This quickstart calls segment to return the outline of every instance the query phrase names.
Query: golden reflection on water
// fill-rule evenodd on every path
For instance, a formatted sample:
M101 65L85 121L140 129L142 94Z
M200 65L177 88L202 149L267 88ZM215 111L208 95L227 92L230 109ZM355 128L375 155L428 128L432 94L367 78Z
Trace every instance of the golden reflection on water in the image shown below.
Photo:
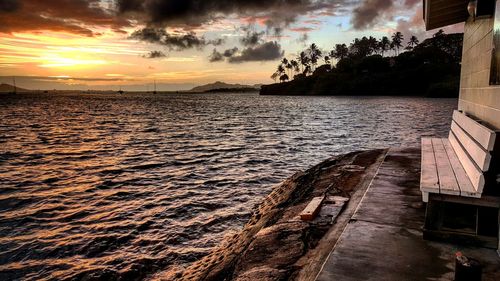
M395 98L261 97L249 94L169 95L69 95L20 95L0 100L0 241L0 279L42 280L91 277L106 280L121 278L141 278L199 259L227 233L238 230L247 220L252 209L268 192L273 185L294 173L335 154L356 150L401 145L417 145L421 134L445 135L449 127L449 118L457 100L429 100L414 98Z

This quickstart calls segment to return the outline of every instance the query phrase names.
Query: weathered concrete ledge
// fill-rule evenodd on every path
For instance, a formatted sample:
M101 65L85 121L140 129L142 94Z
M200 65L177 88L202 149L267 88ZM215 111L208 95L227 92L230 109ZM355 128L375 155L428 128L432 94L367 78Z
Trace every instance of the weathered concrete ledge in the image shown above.
M162 276L163 280L313 280L345 226L348 222L388 150L371 150L373 151L355 152L330 158L304 172L297 173L274 188L254 213L240 233L227 237L208 255L181 271ZM323 208L320 214L315 220L308 222L300 221L299 214L312 198L325 195L327 199L332 196L350 197L342 212L333 205L329 212L325 211L329 208Z
M500 280L500 259L494 250L427 241L422 238L422 227L426 208L422 202L419 187L420 165L420 148L394 148L393 149L356 152L333 157L303 172L297 173L274 188L255 212L240 233L227 237L208 255L184 269L161 276L162 280L236 280L241 281L320 280L453 280L455 252L460 251L483 262L483 280ZM311 221L301 221L299 215L313 197L326 196L318 217ZM349 198L348 203L338 205L331 203L335 195Z
M419 188L420 164L420 149L393 148L389 150L376 175L348 225L346 226L316 280L320 281L335 280L351 281L358 280L454 280L455 255L458 250L465 255L479 260L483 266L483 281L490 280L500 280L500 259L494 249L490 249L423 240L422 227L424 223L425 209Z

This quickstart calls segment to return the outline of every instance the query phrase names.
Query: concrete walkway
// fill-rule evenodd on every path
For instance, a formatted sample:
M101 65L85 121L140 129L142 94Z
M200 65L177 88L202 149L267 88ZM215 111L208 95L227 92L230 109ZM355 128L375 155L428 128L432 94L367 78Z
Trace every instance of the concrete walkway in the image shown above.
M484 265L483 272L483 281L492 280L500 280L500 259L495 250L489 249L467 247L443 243L433 242L423 240L421 229L424 221L425 207L421 200L421 194L419 188L420 162L420 149L391 149L388 153L377 174L359 205L355 213L326 261L316 280L322 281L339 280L345 281L360 280L454 280L454 259L456 251L460 251L466 255L478 259Z

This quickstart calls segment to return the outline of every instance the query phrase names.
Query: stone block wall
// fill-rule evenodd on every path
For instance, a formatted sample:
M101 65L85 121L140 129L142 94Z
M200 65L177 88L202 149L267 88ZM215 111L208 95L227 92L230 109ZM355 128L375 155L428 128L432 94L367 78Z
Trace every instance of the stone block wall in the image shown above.
M465 23L462 64L461 75L460 88L459 109L464 111L487 122L493 129L500 130L500 86L489 86L490 70L493 46L493 31L494 19L492 18L474 20L470 19Z

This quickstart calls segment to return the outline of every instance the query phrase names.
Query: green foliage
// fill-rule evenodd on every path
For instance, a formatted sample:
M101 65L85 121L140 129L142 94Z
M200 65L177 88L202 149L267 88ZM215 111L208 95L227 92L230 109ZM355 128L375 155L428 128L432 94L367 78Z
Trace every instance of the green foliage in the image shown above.
M343 58L345 59L341 59L337 64L337 72L342 73L349 73L354 71L355 67L355 60L351 58Z
M380 55L372 55L374 56L369 56L359 61L356 67L357 70L364 73L371 72L369 73L381 72L385 72L390 70L390 62L388 58L385 58Z
M352 42L349 47L344 44L336 44L332 51L322 51L314 43L306 50L301 52L292 66L289 60L283 60L273 78L279 77L283 83L263 86L260 94L325 95L415 95L435 97L458 97L460 66L463 34L449 34L439 31L432 37L421 42L414 36L410 37L406 48L402 49L404 36L398 31L391 36L392 41L387 37L382 37L380 41L372 37L363 37ZM323 53L327 56L324 60L325 64L317 66L319 59ZM383 56L392 47L397 56ZM294 77L293 81L285 82L290 77ZM334 60L336 60L336 66L332 67Z
M444 98L451 98L456 97L456 95L459 90L459 83L458 79L452 79L445 81L431 84L428 89L425 96L435 98L439 97Z
M330 64L324 64L314 70L313 75L324 75L330 72L331 70L331 68Z

